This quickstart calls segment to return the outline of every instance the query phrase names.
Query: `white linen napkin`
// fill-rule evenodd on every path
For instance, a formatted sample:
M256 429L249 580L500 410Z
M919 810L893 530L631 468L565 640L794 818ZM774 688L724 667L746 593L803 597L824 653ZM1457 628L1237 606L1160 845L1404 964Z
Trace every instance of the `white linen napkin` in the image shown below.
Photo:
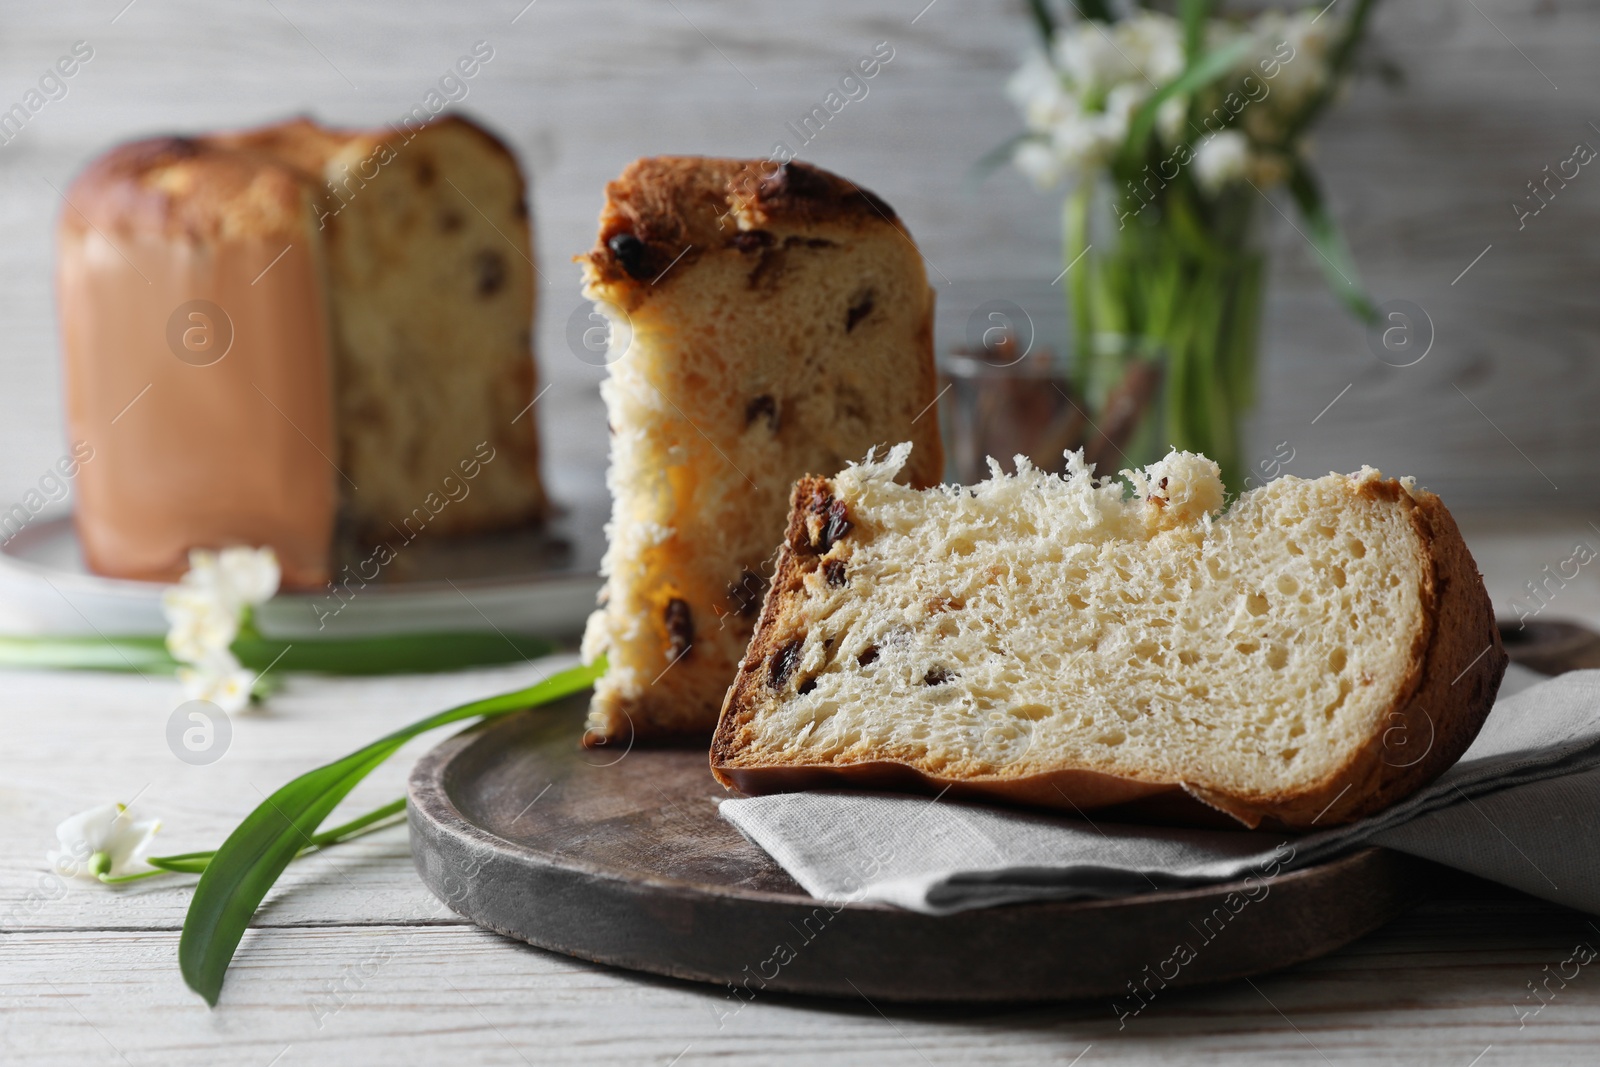
M807 891L820 899L880 902L934 915L1031 900L1117 897L1156 889L1271 875L1368 843L1408 852L1589 912L1600 910L1600 670L1573 672L1548 680L1514 665L1509 668L1498 701L1468 753L1430 787L1361 823L1310 834L1167 828L1052 816L917 796L834 792L791 793L722 801L720 814L782 866Z

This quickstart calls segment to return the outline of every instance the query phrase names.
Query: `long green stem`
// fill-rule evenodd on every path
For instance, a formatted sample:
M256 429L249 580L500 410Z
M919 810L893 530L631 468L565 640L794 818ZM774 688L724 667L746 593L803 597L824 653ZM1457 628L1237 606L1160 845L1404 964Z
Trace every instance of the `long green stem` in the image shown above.
M117 885L142 880L148 878L175 873L175 871L167 869L155 869L147 871L119 876L99 875L98 880L104 884L111 885Z
M0 667L83 670L139 673L146 672L171 674L179 664L168 652L163 637L120 636L116 637L46 637L0 636Z
M406 799L402 797L341 825L311 836L311 843L301 854L335 845L383 828L375 824L405 811Z
M306 846L299 851L298 858L385 828L394 824L384 821L405 811L406 799L401 797L339 826L313 835ZM107 885L122 884L167 874L187 873L202 874L217 850L210 850L159 857L146 857L145 862L157 869L120 876L101 875L98 880Z
M1089 253L1088 226L1090 189L1085 185L1065 200L1063 225L1065 268L1068 275L1065 289L1068 295L1069 315L1074 328L1076 356L1073 369L1075 384L1080 397L1086 397L1090 383L1093 327L1088 309L1090 286L1089 277L1095 265L1084 262Z
M230 647L243 666L255 671L299 671L356 676L401 673L427 673L529 660L553 651L550 641L524 634L507 634L497 631L399 634L357 638L267 638L245 629ZM165 674L173 674L181 664L167 650L164 638L156 636L0 636L0 668L56 669Z
M276 671L298 671L346 675L377 675L399 673L430 673L463 667L517 662L548 654L554 649L550 642L530 635L486 631L402 634L340 639L318 638L275 639L241 636L232 647L243 665L259 672L274 666Z

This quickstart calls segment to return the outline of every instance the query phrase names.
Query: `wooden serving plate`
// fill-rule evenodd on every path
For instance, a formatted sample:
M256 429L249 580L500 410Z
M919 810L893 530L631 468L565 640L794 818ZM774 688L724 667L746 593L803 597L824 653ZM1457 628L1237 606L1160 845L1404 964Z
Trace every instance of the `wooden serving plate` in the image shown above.
M1520 624L1515 620L1500 620L1499 625L1503 646L1511 661L1543 674L1553 675L1575 670L1600 668L1600 634L1579 623L1563 620L1535 620Z
M1328 953L1386 922L1427 894L1440 867L1373 847L1269 879L1242 908L1238 882L1103 901L1020 904L934 917L874 904L826 905L803 891L769 857L718 816L715 803L729 795L711 777L703 750L582 749L585 695L457 734L421 759L410 778L408 812L413 858L423 881L444 903L481 926L535 945L596 962L728 986L729 1008L766 991L909 1001L1033 1001L1107 996L1137 1007L1131 990L1195 985L1270 971ZM1178 945L1191 946L1192 959L1174 964Z

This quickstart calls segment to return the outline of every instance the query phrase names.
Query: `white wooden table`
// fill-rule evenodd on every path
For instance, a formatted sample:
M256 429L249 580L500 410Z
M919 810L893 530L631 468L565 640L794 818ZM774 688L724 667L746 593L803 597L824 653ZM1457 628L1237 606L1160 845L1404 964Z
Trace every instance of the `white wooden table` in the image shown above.
M173 683L109 675L0 674L0 1058L4 1064L258 1065L385 1063L897 1063L1392 1063L1458 1065L1593 1063L1600 1040L1600 973L1585 969L1541 1005L1529 991L1582 943L1600 946L1600 924L1583 914L1465 879L1455 895L1426 905L1330 957L1272 975L1207 990L1164 993L1122 1030L1108 1003L966 1011L764 996L736 1013L724 990L619 971L530 948L462 922L429 895L411 870L404 828L391 829L295 864L268 900L241 946L218 1008L210 1010L180 980L175 955L190 879L155 880L118 891L55 879L44 860L57 820L91 804L120 798L164 819L163 853L213 847L266 793L294 775L433 710L532 680L536 668L523 666L455 675L372 681L294 679L261 713L236 716L230 751L211 767L189 766L168 751L164 727L179 698ZM1551 519L1513 532L1503 522L1466 525L1501 610L1544 565L1567 558L1575 540L1600 541L1582 520ZM418 744L375 774L347 804L357 811L399 794ZM1584 574L1545 613L1600 622L1600 582Z

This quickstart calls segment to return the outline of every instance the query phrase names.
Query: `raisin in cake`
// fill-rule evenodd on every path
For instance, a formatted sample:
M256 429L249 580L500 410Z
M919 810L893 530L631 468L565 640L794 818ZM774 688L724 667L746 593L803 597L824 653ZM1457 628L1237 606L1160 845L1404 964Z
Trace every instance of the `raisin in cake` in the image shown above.
M585 658L608 657L609 669L595 689L588 740L707 738L754 624L784 525L790 484L803 474L833 472L874 446L914 439L918 454L899 474L915 486L934 484L941 472L932 341L933 298L917 248L887 203L843 179L805 164L694 158L657 158L635 161L608 188L597 245L582 261L587 294L613 323L608 377L602 387L612 433L610 485L614 498L601 607L590 619L584 645Z
M1437 496L1370 470L1309 480L1286 477L1243 495L1226 512L1216 464L1180 452L1127 477L1136 491L1127 499L1119 481L1096 482L1078 454L1063 477L1042 473L1018 456L1018 474L920 492L894 483L909 450L902 445L887 460L798 483L773 589L724 708L710 756L718 779L749 794L826 786L921 789L1072 810L1191 797L1246 823L1304 828L1348 822L1387 806L1432 780L1464 752L1490 709L1506 662L1481 579L1449 513Z
M533 264L524 179L503 143L472 122L449 116L417 129L332 130L303 119L240 133L164 138L122 145L94 161L72 185L60 220L58 282L70 433L95 449L78 476L76 518L87 561L100 574L168 580L183 571L188 548L243 543L277 548L287 585L303 587L327 581L334 526L343 521L358 537L402 543L415 536L485 531L536 520L544 510L533 418Z

